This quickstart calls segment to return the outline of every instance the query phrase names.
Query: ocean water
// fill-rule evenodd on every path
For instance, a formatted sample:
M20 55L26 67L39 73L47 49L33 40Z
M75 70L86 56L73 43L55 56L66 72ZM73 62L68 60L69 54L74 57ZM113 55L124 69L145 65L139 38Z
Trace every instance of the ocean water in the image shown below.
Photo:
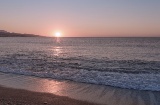
M77 82L82 82L90 84L107 85L116 87L133 89L144 90L160 91L160 38L55 38L33 37L0 37L0 72L18 74L23 75L36 76L44 78L49 78L65 80L69 80Z

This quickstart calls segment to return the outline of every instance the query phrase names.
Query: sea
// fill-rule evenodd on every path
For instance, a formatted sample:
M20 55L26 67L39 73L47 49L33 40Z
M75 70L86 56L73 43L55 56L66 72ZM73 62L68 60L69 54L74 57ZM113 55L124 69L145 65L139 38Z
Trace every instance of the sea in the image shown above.
M77 82L89 84L93 84L110 86L122 88L141 90L160 91L160 38L142 38L105 38L64 38L30 37L0 37L0 72L21 75L34 76L42 78L47 78L52 79L72 81Z

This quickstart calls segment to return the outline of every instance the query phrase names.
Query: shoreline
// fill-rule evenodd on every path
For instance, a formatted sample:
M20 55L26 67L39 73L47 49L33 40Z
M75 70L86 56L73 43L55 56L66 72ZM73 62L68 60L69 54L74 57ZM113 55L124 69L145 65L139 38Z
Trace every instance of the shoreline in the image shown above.
M77 100L62 96L54 95L55 94L46 93L34 92L20 89L16 89L4 87L0 86L0 105L2 104L5 105L99 105L97 104L91 103L83 101Z
M61 80L57 80L46 78L42 78L30 76L21 75L13 74L1 73L0 71L0 86L3 86L9 88L13 88L19 91L23 90L28 92L29 91L33 92L34 93L50 94L62 97L67 97L72 100L78 100L82 102L88 102L97 104L110 105L160 105L160 91L145 91L129 89L125 89L108 86L96 85L92 84L80 83L68 81ZM76 104L70 104L73 105L78 105ZM7 93L8 95L11 93ZM0 94L1 96L1 92Z

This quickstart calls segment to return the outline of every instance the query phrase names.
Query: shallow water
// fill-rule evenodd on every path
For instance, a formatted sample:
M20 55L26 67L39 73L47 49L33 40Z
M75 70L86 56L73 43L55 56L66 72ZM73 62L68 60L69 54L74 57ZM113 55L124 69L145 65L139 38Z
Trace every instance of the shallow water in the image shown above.
M63 80L71 80L77 82L81 82L97 84L114 86L124 88L146 90L160 91L160 38L59 38L61 39L49 38L32 37L24 38L17 37L15 38L0 38L0 71L2 72L39 76L37 77L51 78Z
M14 88L18 89L22 89L39 92L51 93L62 96L65 96L79 100L83 100L85 101L97 103L105 105L160 105L160 92L147 91L127 89L118 88L109 86L97 85L92 84L80 83L68 81L51 79L39 78L37 77L13 74L0 73L0 85L2 86Z

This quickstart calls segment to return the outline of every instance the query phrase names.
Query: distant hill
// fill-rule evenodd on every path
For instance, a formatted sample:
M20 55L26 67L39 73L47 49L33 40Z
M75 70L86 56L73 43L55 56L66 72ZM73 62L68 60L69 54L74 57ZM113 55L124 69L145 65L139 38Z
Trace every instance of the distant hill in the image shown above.
M38 35L28 34L15 33L11 33L4 30L0 30L0 37L42 37Z
M4 30L0 30L0 33L8 33L8 32Z

